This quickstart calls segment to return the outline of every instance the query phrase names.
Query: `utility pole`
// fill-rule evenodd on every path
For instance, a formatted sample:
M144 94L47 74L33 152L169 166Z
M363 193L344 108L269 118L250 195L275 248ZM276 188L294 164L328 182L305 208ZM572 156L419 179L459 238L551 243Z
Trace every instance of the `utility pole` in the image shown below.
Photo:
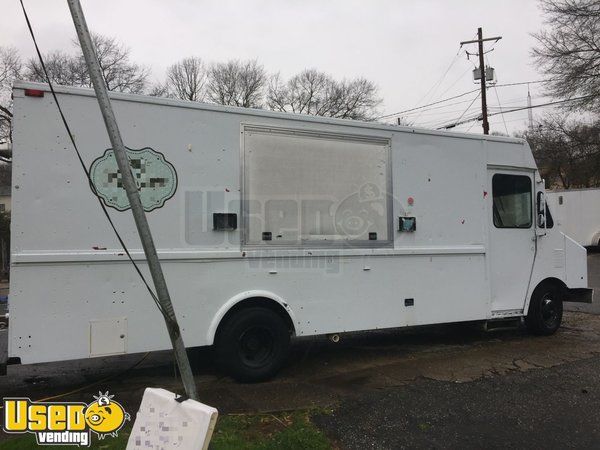
M468 41L464 41L460 43L461 47L466 44L477 43L478 45L479 66L480 74L481 93L482 109L482 123L484 136L489 134L489 127L487 107L486 84L486 80L484 60L484 55L483 42L488 41L498 41L503 37L483 38L482 28L479 26L477 35L479 39Z
M197 400L197 391L187 354L157 253L135 180L132 173L129 161L109 98L107 87L93 45L82 8L79 0L67 0L81 47L94 88L99 105L122 178L122 182L127 196L153 281L160 306L168 331L186 394L189 398Z
M479 56L481 91L482 113L482 121L483 131L484 135L489 135L489 126L487 108L486 81L484 61L482 28L480 26L478 29L478 50Z

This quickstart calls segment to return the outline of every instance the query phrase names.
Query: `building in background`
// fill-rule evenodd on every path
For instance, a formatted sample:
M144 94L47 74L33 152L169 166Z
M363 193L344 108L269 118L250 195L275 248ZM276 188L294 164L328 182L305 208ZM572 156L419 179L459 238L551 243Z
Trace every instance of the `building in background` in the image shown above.
M11 187L10 185L8 186L0 186L0 212L10 212L11 208Z

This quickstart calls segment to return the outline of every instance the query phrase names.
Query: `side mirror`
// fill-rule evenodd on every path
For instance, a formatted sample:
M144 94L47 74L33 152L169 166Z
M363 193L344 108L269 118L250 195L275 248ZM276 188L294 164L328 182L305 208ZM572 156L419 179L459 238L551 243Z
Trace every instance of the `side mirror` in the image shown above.
M537 224L538 234L544 235L546 231L546 205L545 196L544 192L540 191L537 194Z
M543 214L538 214L538 220L537 224L539 228L545 228L545 215Z

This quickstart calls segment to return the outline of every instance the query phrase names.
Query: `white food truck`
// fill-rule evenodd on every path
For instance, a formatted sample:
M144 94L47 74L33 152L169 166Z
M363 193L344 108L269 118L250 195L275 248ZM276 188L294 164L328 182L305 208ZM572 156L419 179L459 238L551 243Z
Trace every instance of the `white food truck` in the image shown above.
M547 192L547 201L555 216L555 222L560 230L584 246L600 246L600 188L556 190Z
M114 93L113 104L158 249L186 346L215 346L217 359L236 379L254 381L271 377L283 365L292 337L466 321L492 321L523 318L533 333L552 334L561 324L563 301L591 301L585 249L555 228L544 198L544 187L527 142L518 139L432 131L364 122L332 119ZM162 318L113 233L84 174L46 85L20 82L14 86L14 121L9 356L25 364L170 349ZM141 247L94 93L89 89L57 87L58 96L97 193L145 274Z

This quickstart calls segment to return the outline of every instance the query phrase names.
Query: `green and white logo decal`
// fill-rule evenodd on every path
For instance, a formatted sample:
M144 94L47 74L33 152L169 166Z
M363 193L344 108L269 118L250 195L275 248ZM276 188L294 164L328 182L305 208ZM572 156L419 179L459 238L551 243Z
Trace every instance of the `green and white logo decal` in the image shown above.
M134 178L137 184L144 210L149 211L162 207L167 200L174 196L177 186L177 174L172 164L166 160L163 154L147 147L142 149L126 149ZM90 176L97 192L107 206L123 211L129 209L130 205L123 185L121 173L118 168L113 149L107 149L102 157L97 158L90 167Z

